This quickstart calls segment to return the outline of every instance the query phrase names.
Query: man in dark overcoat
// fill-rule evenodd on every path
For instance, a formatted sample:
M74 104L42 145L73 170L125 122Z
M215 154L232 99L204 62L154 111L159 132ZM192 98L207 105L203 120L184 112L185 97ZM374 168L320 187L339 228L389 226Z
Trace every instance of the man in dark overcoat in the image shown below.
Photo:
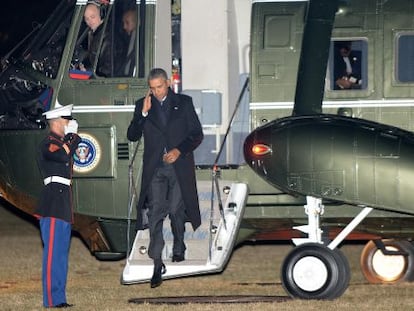
M154 260L154 272L151 282L151 287L156 287L162 284L162 274L165 269L161 256L164 245L162 229L164 219L168 215L171 221L172 232L174 237L172 262L181 262L184 258L186 248L184 242L185 222L190 221L194 231L200 226L201 222L195 175L195 167L193 151L199 146L203 139L202 127L194 108L191 97L180 94L175 94L170 88L170 82L165 71L159 68L151 69L148 78L149 90L145 97L136 102L134 115L127 132L128 140L137 141L144 135L144 144L143 167L141 189L137 209L137 229L149 228L150 234L150 244L148 250L148 256ZM144 221L148 216L148 224Z

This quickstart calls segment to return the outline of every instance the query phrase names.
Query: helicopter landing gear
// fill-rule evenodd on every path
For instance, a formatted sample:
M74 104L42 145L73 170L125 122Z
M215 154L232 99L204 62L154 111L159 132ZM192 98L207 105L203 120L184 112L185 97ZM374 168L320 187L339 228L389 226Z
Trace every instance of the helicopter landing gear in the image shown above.
M308 216L308 225L299 226L294 228L308 234L307 238L292 239L296 246L288 255L283 262L281 270L282 285L291 297L305 299L334 299L340 297L348 287L351 274L349 264L347 259L340 250L336 248L346 237L372 210L372 208L366 207L339 233L337 237L326 246L322 240L322 231L319 226L319 218L324 212L324 207L320 198L307 196L307 205L305 205L305 211Z

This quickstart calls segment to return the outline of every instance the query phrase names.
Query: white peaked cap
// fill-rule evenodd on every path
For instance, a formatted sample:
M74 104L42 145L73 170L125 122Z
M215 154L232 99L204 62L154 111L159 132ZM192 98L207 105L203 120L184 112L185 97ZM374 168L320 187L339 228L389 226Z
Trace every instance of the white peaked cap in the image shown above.
M47 118L45 119L53 119L63 117L70 117L72 113L73 104L68 105L64 106L60 105L61 104L57 101L56 100L55 106L53 110L50 110L42 114Z

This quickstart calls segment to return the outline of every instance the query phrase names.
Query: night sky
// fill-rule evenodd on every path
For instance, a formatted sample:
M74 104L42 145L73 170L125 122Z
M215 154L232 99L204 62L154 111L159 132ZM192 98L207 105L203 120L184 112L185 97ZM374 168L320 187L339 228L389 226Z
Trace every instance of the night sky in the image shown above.
M12 1L8 0L1 0L0 19L0 57L2 57L6 54L21 40L30 32L36 22L42 24L52 12L60 0L16 0Z

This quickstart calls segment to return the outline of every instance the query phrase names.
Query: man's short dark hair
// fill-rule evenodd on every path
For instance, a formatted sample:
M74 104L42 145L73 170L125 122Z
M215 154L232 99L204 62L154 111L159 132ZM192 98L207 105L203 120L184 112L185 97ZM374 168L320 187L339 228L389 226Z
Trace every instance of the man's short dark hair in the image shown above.
M342 49L344 49L348 51L352 50L351 49L352 42L350 41L338 41L337 40L336 45L339 50Z
M148 83L151 80L159 78L164 78L162 79L168 80L168 76L165 70L161 68L153 68L150 72L148 76Z

